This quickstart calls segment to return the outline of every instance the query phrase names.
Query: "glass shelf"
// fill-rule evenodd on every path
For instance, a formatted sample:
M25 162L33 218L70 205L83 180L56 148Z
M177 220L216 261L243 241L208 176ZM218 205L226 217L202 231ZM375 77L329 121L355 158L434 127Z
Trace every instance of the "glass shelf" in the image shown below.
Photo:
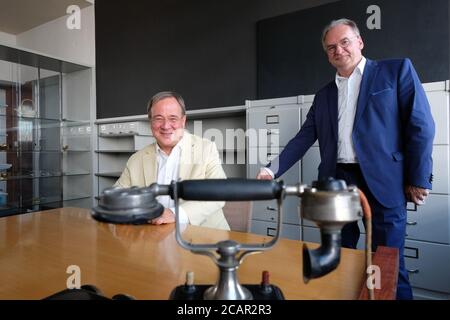
M36 117L24 116L12 115L0 114L0 122L2 118L7 118L11 120L21 120L29 122L34 122L41 125L41 129L43 124L52 125L51 127L65 127L69 128L76 127L81 127L88 128L88 133L91 134L91 128L90 121L86 120L72 120L56 118L42 117ZM18 127L11 127L6 130L9 131L15 131L23 129ZM0 129L4 131L4 128Z
M23 200L25 201L20 207L18 204L14 206L8 205L9 206L0 207L0 216L13 214L22 213L28 213L48 209L41 206L47 206L56 204L56 206L51 206L55 208L62 207L62 203L66 201L70 201L88 199L92 197L89 195L72 195L64 197L57 195L59 196L53 196L30 199ZM8 211L10 212L4 212L4 210ZM29 208L33 207L33 209Z
M62 195L58 195L56 196L49 196L37 198L29 199L25 200L25 204L26 203L31 200L31 205L41 205L53 203L62 201Z
M137 152L137 150L95 150L96 153L133 153Z
M92 193L92 129L91 115L92 105L93 72L92 68L74 64L54 59L51 69L44 68L42 62L48 58L35 53L25 53L31 58L24 62L17 58L26 51L0 45L0 51L11 54L3 54L0 60L0 79L2 79L0 89L0 163L9 163L13 167L0 171L0 190L6 199L6 206L0 207L0 215L29 212L63 206L66 194L75 199L82 199ZM88 206L90 201L83 201Z
M96 173L95 175L99 177L110 178L119 178L121 174L121 172L106 172L102 173Z
M81 170L79 171L65 172L61 175L65 176L69 176L67 177L73 176L86 175L90 175L90 172L88 171L83 171Z
M78 200L87 199L91 198L91 195L83 194L72 194L64 196L63 201L71 201Z
M0 114L0 117L4 118L8 118L12 120L16 120L33 121L35 120L40 121L45 121L59 124L62 120L59 118L42 117L36 116L27 116L15 114Z
M69 150L35 150L12 149L8 150L0 150L0 152L7 153L19 153L17 152L23 153L34 154L32 153L41 154L59 154L71 152L78 152L82 153L86 152L90 152L92 150L87 149L77 150L67 149ZM134 152L136 151L132 151L130 152Z
M82 134L77 134L63 133L62 137L65 139L83 139L90 138L91 134L92 133Z
M81 149L77 150L73 149L69 149L61 151L64 153L65 152L89 152L92 150L86 149Z
M125 137L123 138L130 137L138 136L141 135L136 132L134 132L132 133L101 133L97 135L100 137L109 138L109 137L114 138L118 138ZM149 136L151 135L147 135L145 136Z
M76 125L90 125L90 120L72 119L68 119L65 118L61 119L62 124L65 125L69 126Z
M19 174L11 175L4 175L0 176L0 181L22 180L23 179L39 179L46 178L63 177L77 176L90 175L90 172L84 171L78 171L80 172L75 172L59 173L55 172L39 173Z

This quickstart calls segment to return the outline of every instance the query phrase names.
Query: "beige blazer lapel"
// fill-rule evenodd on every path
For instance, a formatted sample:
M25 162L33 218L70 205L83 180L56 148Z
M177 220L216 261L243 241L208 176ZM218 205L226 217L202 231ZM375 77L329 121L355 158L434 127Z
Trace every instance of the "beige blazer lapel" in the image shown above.
M150 145L146 151L146 152L143 157L144 182L145 186L148 186L153 183L156 182L157 178L157 166L156 147L156 143Z
M191 138L191 134L186 131L185 130L181 146L181 152L179 168L179 179L185 180L190 178L195 154L194 153L194 149L193 142Z

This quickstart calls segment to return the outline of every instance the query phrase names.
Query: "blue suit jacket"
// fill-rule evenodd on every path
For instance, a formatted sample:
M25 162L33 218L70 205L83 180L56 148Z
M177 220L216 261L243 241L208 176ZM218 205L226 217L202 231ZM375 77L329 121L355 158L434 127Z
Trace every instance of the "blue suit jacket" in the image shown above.
M361 83L352 135L353 145L364 177L370 190L378 201L388 209L405 203L404 186L411 185L431 189L432 175L432 147L435 129L428 101L416 72L409 59L374 61L367 59ZM268 167L279 177L301 158L318 138L320 148L321 162L319 168L319 179L336 175L338 125L337 88L334 80L315 94L314 102L301 129L277 158Z

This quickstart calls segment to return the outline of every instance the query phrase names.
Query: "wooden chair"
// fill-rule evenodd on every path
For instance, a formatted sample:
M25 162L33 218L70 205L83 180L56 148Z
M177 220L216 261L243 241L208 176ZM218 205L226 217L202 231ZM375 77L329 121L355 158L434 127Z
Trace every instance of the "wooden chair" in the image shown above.
M252 206L252 202L250 201L237 202L231 201L227 201L223 209L224 214L229 224L232 231L250 232L250 226Z

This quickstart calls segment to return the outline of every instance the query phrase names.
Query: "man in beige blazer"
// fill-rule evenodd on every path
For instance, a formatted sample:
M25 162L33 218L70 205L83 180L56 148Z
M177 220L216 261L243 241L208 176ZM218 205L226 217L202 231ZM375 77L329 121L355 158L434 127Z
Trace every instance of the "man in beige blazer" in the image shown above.
M153 135L156 142L133 154L128 161L125 168L115 186L128 188L132 186L143 187L156 182L166 184L171 180L206 179L222 179L227 178L223 170L216 145L208 140L191 134L185 131L186 118L184 100L180 95L174 92L161 92L153 96L148 105L148 114ZM182 222L189 222L189 224L228 230L230 229L222 210L225 202L200 201L186 201L180 200L180 218ZM171 223L175 221L173 201L167 197L160 201L165 207L163 214L150 222L153 224L160 224Z

